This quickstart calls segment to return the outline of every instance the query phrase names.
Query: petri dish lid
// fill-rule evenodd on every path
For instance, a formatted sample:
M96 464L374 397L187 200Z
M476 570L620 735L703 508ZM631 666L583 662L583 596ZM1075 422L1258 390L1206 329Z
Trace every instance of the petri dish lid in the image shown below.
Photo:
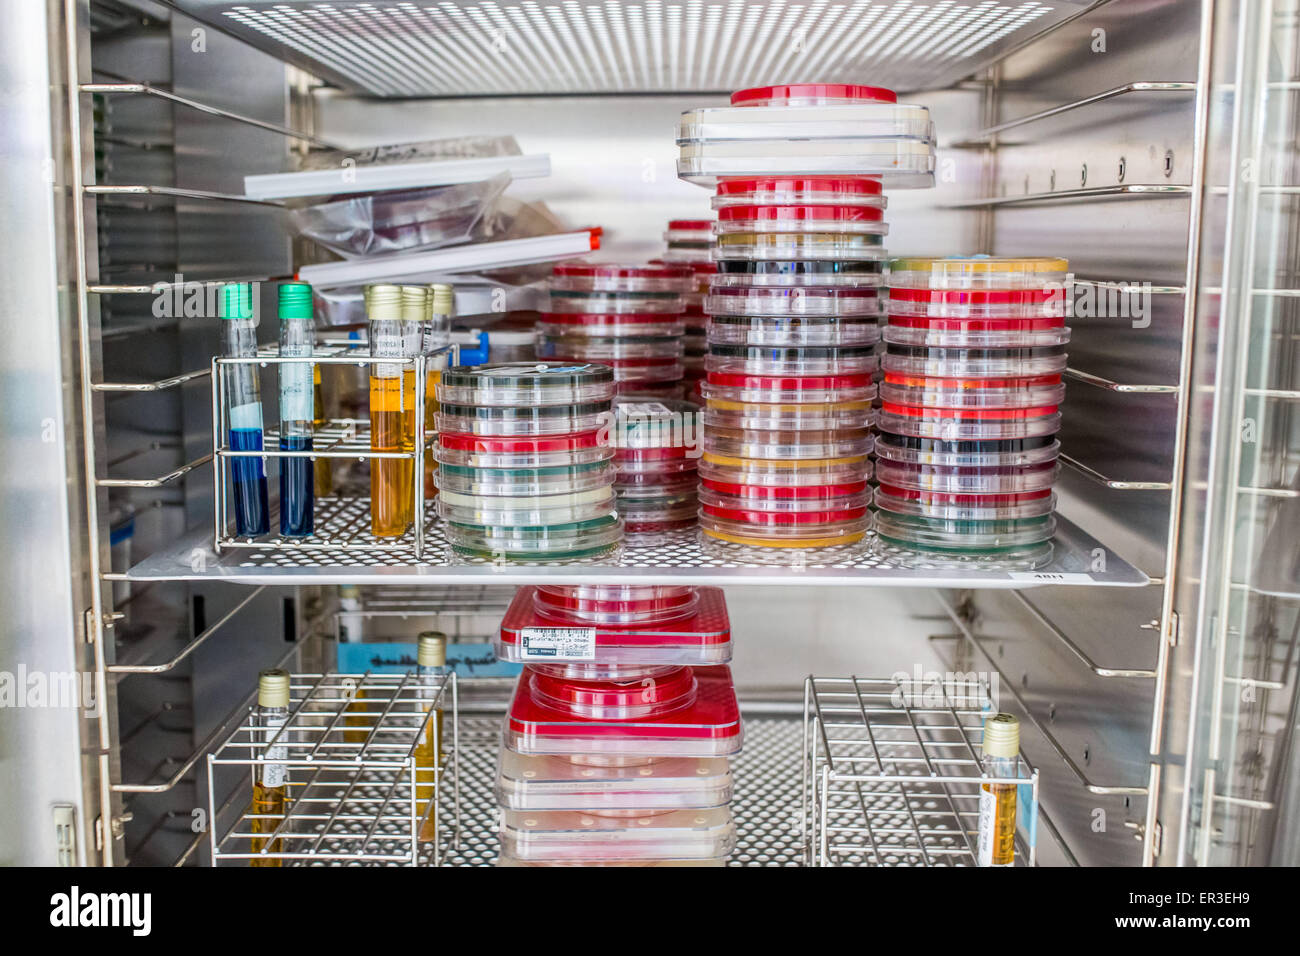
M552 269L551 288L562 290L621 292L682 292L689 291L694 271L686 265L674 263L645 263L641 264L597 263L577 260L558 263Z
M934 125L927 107L901 104L840 102L805 106L794 109L776 106L700 108L683 112L679 120L676 142L680 146L731 142L796 143L838 141L858 150L904 141L933 145ZM814 174L825 171L788 168L765 170L758 174L737 174L742 177L765 173ZM843 173L836 170L831 175L876 175L857 171Z
M752 177L783 173L841 176L879 176L888 188L929 188L934 184L935 155L933 142L925 138L833 139L809 138L796 128L784 132L791 138L686 141L680 144L677 165L679 178L709 187L721 178Z
M1016 257L976 255L932 258L928 257L900 257L890 261L891 280L898 285L925 289L1029 289L1064 283L1069 269L1068 260L1060 257Z
M687 232L698 231L708 231L711 227L712 219L676 219L668 221L667 228L672 231L683 231Z
M871 287L802 284L791 286L762 285L751 282L749 276L728 274L713 277L705 308L711 315L756 316L774 315L779 316L792 315L835 316L864 315L875 316L881 314L881 299L878 289Z
M798 83L794 84L780 84L748 88L733 92L730 98L731 105L736 107L821 105L825 103L866 102L897 103L897 94L887 88L855 84L829 83Z
M499 406L520 405L571 405L612 397L614 376L612 368L593 363L538 362L526 364L511 363L453 367L442 371L437 387L438 400L455 404Z

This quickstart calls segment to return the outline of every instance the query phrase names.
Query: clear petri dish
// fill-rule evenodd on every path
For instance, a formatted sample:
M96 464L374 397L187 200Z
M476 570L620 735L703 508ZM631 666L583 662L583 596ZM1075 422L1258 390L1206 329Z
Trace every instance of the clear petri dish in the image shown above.
M881 432L877 436L875 452L878 459L895 461L901 464L958 466L1009 466L1035 464L1054 460L1059 456L1060 442L1050 435L1030 438L983 441L947 441L925 438L917 438Z
M873 501L878 511L886 511L896 515L920 518L960 521L979 521L1033 518L1051 514L1055 506L1055 494L1049 494L1022 499L996 495L984 496L942 496L936 501L932 496L916 497L894 494L887 490L878 489Z
M877 396L871 372L856 374L814 376L753 375L742 373L708 372L706 383L701 385L701 395L716 402L783 404L829 403L871 400Z
M721 276L746 276L745 283L753 285L769 285L781 287L796 285L878 287L882 284L884 264L874 253L868 255L839 259L769 260L715 256L716 275Z
M698 469L701 480L710 480L741 485L772 487L803 487L836 485L868 480L872 469L871 462L866 455L826 459L762 459L744 458L706 453L701 458Z
M552 525L520 526L491 526L447 522L444 531L453 551L466 556L485 558L503 558L511 560L566 560L603 557L617 550L623 534L622 522L611 509L610 513L591 520Z
M856 457L869 454L873 447L874 437L868 428L821 430L755 430L713 427L705 430L702 444L703 454L731 458L775 460L784 459L819 459Z
M876 462L876 478L880 484L903 489L960 494L1005 494L1042 491L1051 488L1059 476L1059 463L1051 461L1029 465L960 467L956 466L905 464L881 459Z
M756 316L829 317L864 316L877 317L883 314L878 289L871 287L801 284L797 285L770 285L753 283L743 274L714 275L705 304L706 311L712 316Z
M881 327L875 316L784 316L762 315L713 315L710 321L707 337L709 343L786 347L821 346L873 346L881 339Z
M602 337L646 336L682 336L685 331L685 324L680 314L656 313L542 313L537 329L540 333L552 336L583 335Z
M1063 346L1070 341L1070 328L1062 326L1037 330L1024 329L984 330L963 329L959 330L899 326L891 323L884 331L885 342L914 347L993 349L1010 348L1014 349Z
M613 372L608 367L590 363L575 364L538 362L527 364L513 363L454 367L442 370L436 388L437 401L454 404L501 406L572 405L607 400L613 396Z
M715 237L743 233L820 233L825 232L880 236L888 235L888 225L884 222L882 210L871 206L791 205L734 205L721 208L713 228Z
M712 342L705 366L709 372L753 375L771 377L819 377L841 375L860 375L873 373L880 365L879 355L873 346L795 347L733 345Z
M665 293L680 295L689 290L694 274L692 269L682 265L663 263L630 264L616 263L596 263L578 260L558 263L553 267L549 288L553 291L632 293Z
M858 430L870 427L874 422L874 410L869 402L853 402L797 405L783 404L769 405L725 402L718 405L710 403L703 413L703 424L709 428L766 431L832 431L841 429Z
M770 230L766 231L721 234L716 237L713 252L715 259L776 259L787 260L883 257L885 253L882 236L874 234L859 234L827 230L808 232Z
M436 414L435 422L439 432L465 435L502 436L568 435L595 431L608 421L611 405L608 401L566 405L520 406L490 406L443 403Z
M530 468L563 467L608 461L614 457L615 450L608 445L604 430L599 429L576 434L532 437L500 438L444 433L439 434L433 451L434 457L440 464L490 468Z
M977 348L937 348L894 344L887 341L879 363L886 372L897 372L917 376L948 378L1008 378L1063 373L1067 363L1066 346L1060 345L1020 348L983 349Z
M606 516L614 510L615 495L612 486L607 485L585 491L533 496L482 496L440 491L436 505L439 516L449 521L463 524L502 527L564 525L598 519Z
M854 517L861 517L871 502L872 494L868 488L838 496L731 495L713 488L702 486L699 492L699 501L703 511L713 516L760 523L799 522L811 522L831 520L847 520ZM749 515L760 515L765 517L753 518ZM824 489L832 486L820 486Z
M774 204L779 205L818 205L859 206L884 209L887 204L881 181L867 177L769 176L719 180L711 203L715 210L737 206Z
M1065 395L1065 386L1056 375L1026 378L984 379L952 379L916 376L887 372L880 388L882 400L901 405L943 408L1015 408L1059 405Z
M1053 257L1002 257L978 255L933 258L921 257L901 257L890 260L891 284L920 289L1031 289L1065 284L1069 271L1068 259Z
M443 465L434 472L434 479L439 490L465 495L510 496L532 496L580 492L613 484L616 469L610 460L591 464L540 468L506 469Z

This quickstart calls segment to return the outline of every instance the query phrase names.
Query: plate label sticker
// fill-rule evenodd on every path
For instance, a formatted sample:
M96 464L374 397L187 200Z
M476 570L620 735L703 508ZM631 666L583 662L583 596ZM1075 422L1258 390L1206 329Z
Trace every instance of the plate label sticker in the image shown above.
M525 627L520 630L520 651L523 660L551 661L556 660L594 660L596 656L596 628L571 628Z

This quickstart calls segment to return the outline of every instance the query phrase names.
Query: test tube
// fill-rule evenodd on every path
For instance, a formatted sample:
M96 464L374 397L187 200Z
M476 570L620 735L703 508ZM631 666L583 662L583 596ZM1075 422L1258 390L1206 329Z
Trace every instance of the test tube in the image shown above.
M263 451L263 419L258 366L250 362L224 366L229 448L234 451ZM269 530L269 505L264 460L260 457L233 457L230 466L237 536L249 537L266 534ZM257 318L255 314L252 284L246 283L230 283L222 286L219 304L223 341L223 356L231 358L255 358L257 353Z
M978 866L1006 867L1014 865L1014 843L1017 814L1017 783L981 783L978 823ZM987 775L1006 779L1018 777L1019 737L1019 722L1015 715L1000 713L985 719L982 743L983 767Z
M403 450L403 369L400 361L373 363L370 370L370 406L371 450L377 452L399 452ZM371 503L372 533L380 538L405 534L411 509L409 504L404 507L403 465L410 471L409 460L394 458L372 458L371 463ZM369 324L369 347L372 358L399 359L403 358L401 286L385 284L366 286L365 295Z
M422 334L422 350L426 358L425 404L424 413L426 442L435 432L435 418L437 407L435 390L440 378L441 368L447 364L444 356L435 360L428 357L450 345L450 322L454 307L454 291L452 285L436 283L428 286L429 291L427 317ZM431 501L436 493L436 484L433 477L438 464L432 454L425 453L425 501Z
M285 451L312 451L315 411L314 408L314 363L283 363L279 365L280 381L280 450ZM303 537L312 534L314 527L314 465L309 457L289 457L280 460L280 534L289 537ZM311 357L314 353L314 331L311 286L301 282L287 282L279 286L278 312L280 321L279 353L281 357Z
M408 358L416 359L422 355L422 329L427 316L429 295L426 286L402 286L401 324L403 355ZM415 402L416 375L415 366L414 362L403 367L403 417L402 450L413 455L415 447ZM414 457L410 462L403 461L404 496L406 521L408 525L412 522L414 494Z

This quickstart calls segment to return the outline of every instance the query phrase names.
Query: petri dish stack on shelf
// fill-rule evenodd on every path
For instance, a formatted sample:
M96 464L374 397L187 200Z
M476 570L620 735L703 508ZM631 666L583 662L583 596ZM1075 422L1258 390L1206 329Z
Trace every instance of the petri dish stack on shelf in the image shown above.
M706 550L741 560L784 563L809 558L827 564L864 545L871 523L869 483L883 303L881 288L886 258L885 187L916 188L933 184L934 132L926 108L900 105L890 90L841 84L795 84L738 91L727 108L687 111L679 125L679 176L714 188L714 275L704 304L708 319L701 464L700 519Z
M1059 432L1069 334L1064 315L1068 262L1062 258L969 257L901 258L890 261L876 474L876 530L881 548L901 549L899 560L917 567L1007 566L1033 568L1050 560L1055 526L1053 485L1059 473Z
M615 508L613 452L607 439L615 381L613 370L597 363L541 363L453 367L443 372L437 387L437 512L444 521L448 543L454 556L510 561L599 559L618 551L623 528Z
M691 289L685 296L684 325L684 374L682 392L684 399L699 402L699 384L705 377L705 357L707 353L707 317L702 306L709 287L709 279L717 271L710 254L713 242L712 219L670 220L664 236L667 246L667 250L662 261L688 265L694 274Z
M680 397L683 372L684 295L689 291L693 272L687 266L669 263L628 265L609 263L566 262L555 265L550 284L549 311L541 313L537 351L542 359L603 363L613 368L617 391L673 399Z
M739 752L742 737L740 716L729 667L732 639L722 590L684 586L593 585L520 587L503 620L495 646L500 659L525 663L506 717L497 781L502 865L722 865L736 842L730 809L732 776L728 758Z
M617 505L629 543L646 545L667 542L672 536L696 528L698 507L699 406L691 402L628 397L615 402L611 438L615 451Z

